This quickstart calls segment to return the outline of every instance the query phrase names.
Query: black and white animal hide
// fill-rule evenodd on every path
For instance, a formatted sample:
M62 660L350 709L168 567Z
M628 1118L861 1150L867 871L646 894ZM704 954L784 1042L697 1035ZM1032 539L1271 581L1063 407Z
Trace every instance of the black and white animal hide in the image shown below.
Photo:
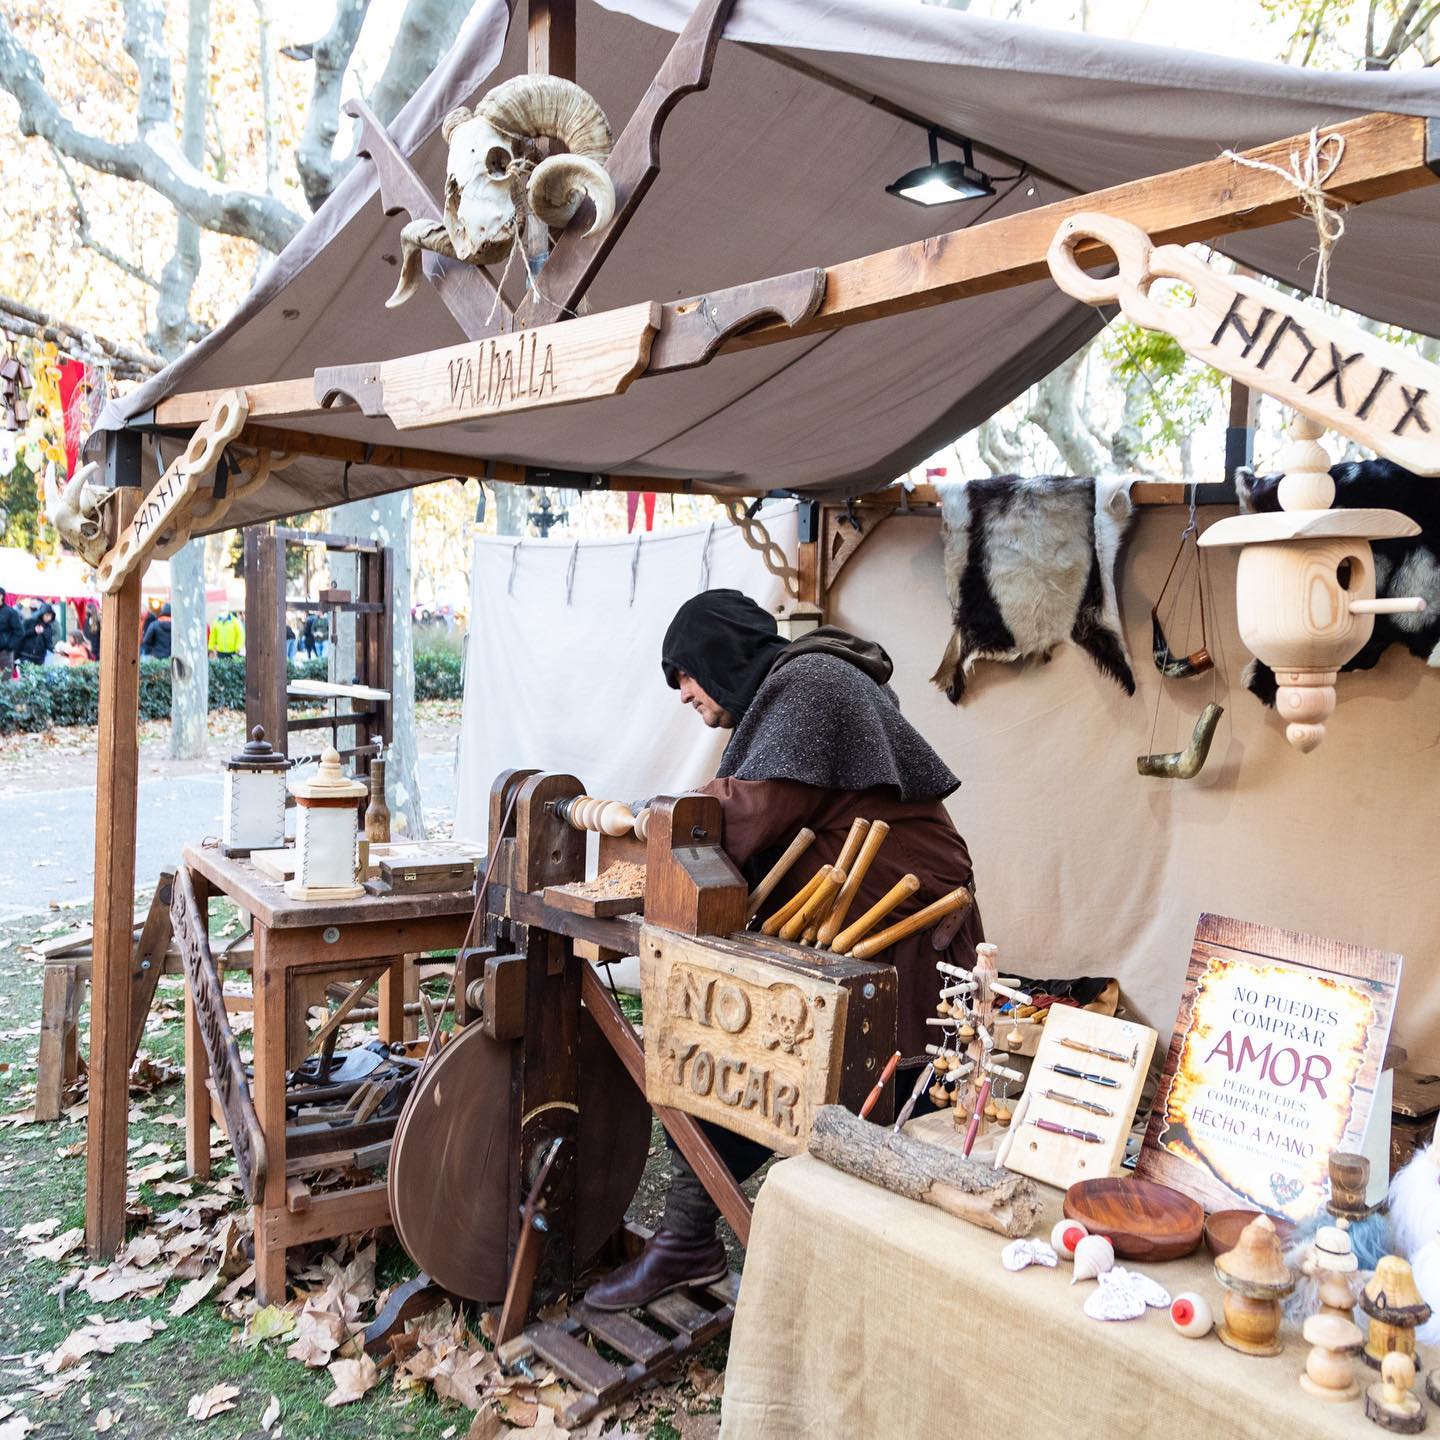
M1415 475L1387 460L1378 459L1332 465L1330 472L1337 485L1335 508L1380 508L1396 510L1412 518L1422 528L1419 536L1371 542L1375 561L1377 595L1382 598L1419 596L1427 602L1424 612L1376 616L1371 640L1342 669L1347 671L1372 669L1389 646L1398 642L1432 666L1440 667L1440 482ZM1248 513L1277 511L1279 475L1247 476L1242 473L1238 488L1241 511ZM1245 685L1267 706L1275 705L1276 683L1273 671L1256 659L1245 669Z
M1129 694L1134 695L1135 683L1121 629L1114 583L1116 556L1133 511L1127 483L1086 478L1004 476L945 487L942 492L943 538L947 589L955 631L933 680L955 704L962 700L970 672L978 660L1016 661L1036 656L1048 660L1055 647L1068 640L1078 645Z

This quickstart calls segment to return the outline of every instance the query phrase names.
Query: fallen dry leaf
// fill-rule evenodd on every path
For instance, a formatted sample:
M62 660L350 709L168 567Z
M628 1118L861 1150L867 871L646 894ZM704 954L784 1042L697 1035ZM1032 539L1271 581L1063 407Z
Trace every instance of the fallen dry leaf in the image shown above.
M505 1424L497 1412L489 1408L483 1408L476 1413L465 1436L465 1440L497 1440L506 1430Z
M283 1336L295 1328L296 1318L293 1312L273 1304L261 1308L248 1318L241 1344L246 1349L256 1348L265 1341Z
M138 1269L111 1264L106 1267L90 1267L80 1283L80 1290L98 1303L106 1303L136 1294L156 1295L172 1277L173 1271L167 1266L149 1269Z
M203 1300L213 1290L218 1278L218 1269L210 1272L190 1281L181 1288L168 1313L176 1317L185 1315Z
M270 1400L261 1416L261 1426L267 1433L271 1431L280 1419L281 1407L278 1398L272 1394Z
M52 1399L70 1386L88 1382L92 1377L91 1363L87 1360L77 1366L60 1372L51 1379L37 1383L33 1388L35 1393L46 1399Z
M362 1355L359 1359L334 1361L329 1367L329 1373L335 1385L335 1390L324 1399L327 1407L334 1408L361 1399L380 1379L379 1371L368 1355Z
M53 1236L59 1229L61 1222L56 1216L44 1220L30 1223L21 1227L16 1233L17 1239L23 1242L43 1240Z
M122 1412L112 1410L108 1408L103 1408L97 1413L93 1428L96 1433L107 1433L122 1417Z
M57 1263L80 1247L84 1239L84 1228L81 1226L68 1230L48 1241L31 1246L26 1250L29 1258L44 1259Z
M189 1418L202 1421L224 1412L235 1409L234 1399L240 1394L240 1388L234 1385L218 1384L200 1394L192 1395L186 1412Z
M26 1435L36 1428L23 1414L15 1414L0 1422L0 1440L23 1440Z
M77 1365L86 1356L94 1353L111 1354L119 1345L141 1343L165 1328L164 1323L146 1318L135 1320L105 1321L101 1316L92 1316L89 1323L72 1332L55 1350L45 1357L42 1367L47 1375L53 1375Z

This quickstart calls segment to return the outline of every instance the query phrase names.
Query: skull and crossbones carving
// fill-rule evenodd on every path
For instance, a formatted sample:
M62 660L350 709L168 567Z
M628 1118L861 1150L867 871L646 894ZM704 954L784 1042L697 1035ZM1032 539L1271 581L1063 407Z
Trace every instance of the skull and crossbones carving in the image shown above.
M807 1001L802 991L793 985L779 984L770 987L768 1008L761 1037L765 1048L771 1050L778 1049L793 1055L814 1033Z

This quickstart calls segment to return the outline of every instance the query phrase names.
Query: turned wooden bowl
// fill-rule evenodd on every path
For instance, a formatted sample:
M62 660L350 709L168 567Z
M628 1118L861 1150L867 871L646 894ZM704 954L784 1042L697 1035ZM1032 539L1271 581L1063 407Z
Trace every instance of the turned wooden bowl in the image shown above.
M1214 1212L1204 1221L1204 1243L1210 1254L1217 1258L1234 1248L1243 1230L1262 1212L1250 1209L1229 1209ZM1282 1247L1288 1246L1295 1227L1293 1223L1280 1217L1271 1216Z
M1154 1263L1182 1257L1195 1251L1201 1243L1204 1215L1201 1205L1170 1187L1135 1177L1109 1177L1078 1182L1066 1191L1063 1208L1064 1216L1082 1221L1090 1232L1110 1239L1118 1258Z

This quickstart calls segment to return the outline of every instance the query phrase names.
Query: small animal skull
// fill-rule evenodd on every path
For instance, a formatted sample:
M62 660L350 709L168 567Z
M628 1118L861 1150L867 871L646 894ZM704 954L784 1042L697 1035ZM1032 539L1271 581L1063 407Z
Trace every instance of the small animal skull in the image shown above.
M597 102L573 82L550 76L521 75L491 90L473 110L460 106L445 118L441 134L449 146L442 221L416 219L402 229L401 276L387 306L403 305L415 292L421 273L421 252L427 250L479 266L502 262L525 237L530 215L546 226L564 227L587 197L594 203L595 219L587 234L603 229L614 215L615 189L604 164L611 149L611 130ZM557 139L565 151L542 159L536 143L541 137Z
M44 482L47 517L65 544L93 567L98 566L107 549L101 505L109 492L89 482L99 470L94 462L83 466L62 488L52 461L46 468Z
M768 1012L762 1039L765 1049L781 1049L787 1054L792 1054L815 1033L810 1022L808 1005L804 994L795 986L783 984L771 987Z

